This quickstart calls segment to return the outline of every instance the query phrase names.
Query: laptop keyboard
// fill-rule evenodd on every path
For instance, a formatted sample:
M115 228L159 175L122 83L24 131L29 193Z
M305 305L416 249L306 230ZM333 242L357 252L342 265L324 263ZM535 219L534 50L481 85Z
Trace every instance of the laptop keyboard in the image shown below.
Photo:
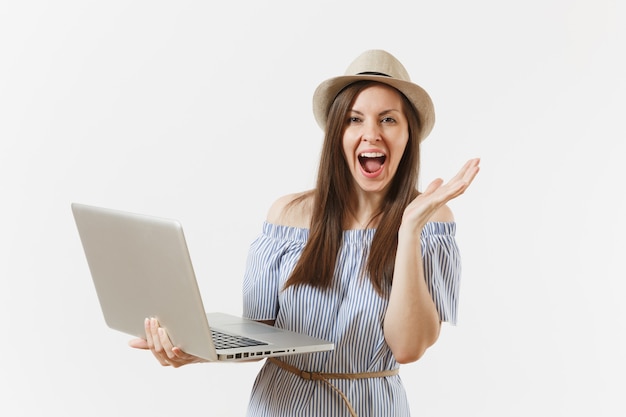
M242 347L257 346L266 345L268 343L257 340L241 336L237 336L228 334L212 329L211 330L214 345L216 349L226 349L233 348Z

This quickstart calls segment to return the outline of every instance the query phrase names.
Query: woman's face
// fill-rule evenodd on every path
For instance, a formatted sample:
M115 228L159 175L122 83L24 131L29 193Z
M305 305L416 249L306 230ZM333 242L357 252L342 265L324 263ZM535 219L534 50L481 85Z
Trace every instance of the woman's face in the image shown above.
M375 85L366 88L357 96L352 107L348 112L347 126L343 136L343 148L348 166L356 183L364 192L384 192L391 182L396 172L408 141L409 135L408 121L403 110L403 103L399 92L392 88L385 85Z

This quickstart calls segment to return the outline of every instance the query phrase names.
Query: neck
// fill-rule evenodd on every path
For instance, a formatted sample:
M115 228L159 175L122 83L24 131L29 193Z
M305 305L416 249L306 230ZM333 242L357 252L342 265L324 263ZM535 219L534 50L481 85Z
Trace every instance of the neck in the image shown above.
M378 216L381 214L380 211L374 212L370 210L362 210L355 211L348 209L346 223L346 228L351 229L365 229L369 228L376 227L378 220Z
M347 208L346 219L346 228L351 229L365 229L369 227L376 227L378 222L378 218L381 213L381 208L384 197L383 195L377 193L365 192L357 192L351 203Z

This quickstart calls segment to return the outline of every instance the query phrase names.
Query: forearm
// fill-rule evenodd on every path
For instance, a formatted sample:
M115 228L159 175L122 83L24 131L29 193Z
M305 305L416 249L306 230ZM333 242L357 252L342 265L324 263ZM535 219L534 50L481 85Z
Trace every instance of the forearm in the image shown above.
M385 338L396 359L401 363L413 362L421 357L427 348L433 344L439 336L440 322L436 308L428 289L424 276L424 269L421 254L421 248L419 233L401 234L399 238L392 288L384 322L384 330Z

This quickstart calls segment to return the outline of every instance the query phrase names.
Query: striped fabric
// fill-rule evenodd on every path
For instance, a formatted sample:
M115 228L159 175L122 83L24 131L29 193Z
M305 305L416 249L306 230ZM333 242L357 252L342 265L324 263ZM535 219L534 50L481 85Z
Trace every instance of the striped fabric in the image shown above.
M291 287L284 291L279 291L297 262L308 236L308 229L281 226L265 222L259 237L251 245L243 284L244 316L256 320L275 320L275 326L304 333L335 342L335 351L282 357L283 361L303 370L318 372L346 373L375 372L399 367L385 341L382 326L388 300L379 296L368 281L359 277L359 272L364 267L375 229L344 231L333 287L329 292L305 286ZM340 396L323 382L303 380L267 361L260 371L253 386L247 417L348 417L349 413ZM460 257L455 237L456 223L429 223L423 229L421 239L426 280L442 320L456 324L460 273ZM406 394L400 376L382 378L351 380L336 380L330 381L347 396L359 416L410 416Z

